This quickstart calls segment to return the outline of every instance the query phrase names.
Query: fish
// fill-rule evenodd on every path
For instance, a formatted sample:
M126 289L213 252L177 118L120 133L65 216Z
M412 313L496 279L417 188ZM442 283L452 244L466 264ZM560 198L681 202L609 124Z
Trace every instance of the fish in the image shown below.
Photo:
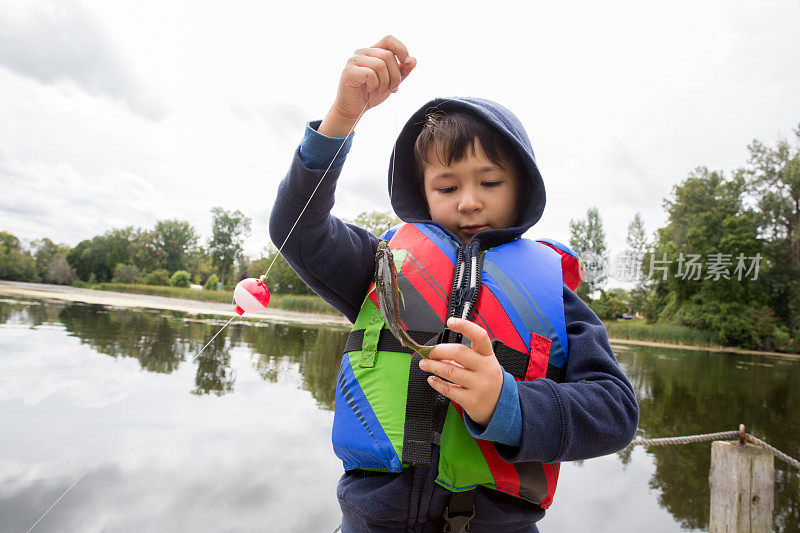
M378 246L375 257L375 288L380 310L389 329L402 345L418 354L423 358L429 358L433 346L422 345L416 342L409 334L403 325L400 316L399 300L402 296L397 283L397 272L392 251L387 242L382 240Z

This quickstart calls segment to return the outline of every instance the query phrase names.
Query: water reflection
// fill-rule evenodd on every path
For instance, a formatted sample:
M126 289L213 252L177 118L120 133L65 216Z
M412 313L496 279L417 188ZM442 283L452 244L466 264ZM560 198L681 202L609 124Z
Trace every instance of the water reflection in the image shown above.
M800 366L797 362L759 357L689 351L667 351L645 346L630 350L619 351L618 356L636 389L640 405L640 431L648 438L686 435L735 430L741 422L746 424L748 431L794 457L800 456L800 425L797 420L800 409ZM659 503L668 510L684 528L708 528L710 449L709 443L651 448L649 452L655 459L656 470L650 481L650 487L658 491ZM800 473L776 459L775 511L774 516L776 529L782 531L800 531Z
M61 323L68 333L99 353L114 357L128 357L137 359L142 369L151 372L170 374L191 359L223 325L223 321L192 318L184 313L134 309L111 309L105 306L76 303L26 304L7 299L0 302L0 324L11 320L34 327L47 323ZM254 354L252 365L266 382L277 383L291 369L298 366L303 378L303 387L310 391L319 406L332 411L336 375L347 333L340 329L267 323L249 323L240 321L233 323L218 335L196 360L195 395L225 395L234 391L235 374L230 366L230 353L236 346L244 346Z
M139 360L141 367L149 372L170 373L175 371L197 341L192 339L210 330L207 325L195 323L187 323L176 317L161 313L131 309L109 309L102 305L70 304L64 306L58 316L68 332L98 352L114 357L131 357Z
M269 433L259 437L278 450L292 449L313 430L303 425L310 412L292 412L299 401L280 387L307 390L313 399L312 412L324 414L329 424L340 357L347 334L341 329L234 320L193 363L191 358L225 323L218 318L197 318L183 313L132 309L114 309L96 305L32 302L0 298L0 326L11 328L41 328L56 326L95 352L118 360L132 359L150 376L148 382L165 376L184 375L194 386L174 393L173 403L181 396L193 398L236 397L236 388L255 383L259 394L270 395L264 406L239 395L240 409L264 410L237 423L236 413L217 412L218 424L230 420L229 432L258 423L264 432L283 423L279 440ZM796 423L800 405L800 362L759 357L639 347L615 347L616 354L636 389L641 408L640 433L647 437L662 437L730 430L745 422L749 431L793 456L800 456L800 424ZM681 528L704 529L708 527L710 444L652 448L646 453L653 461L649 484L660 506L668 511ZM800 474L776 459L775 530L800 531ZM279 468L287 471L285 480L294 476L304 459L275 452L274 456L260 456L257 451L248 463L261 462L264 471ZM339 465L330 451L328 429L317 427L318 441L304 443L319 456L319 463L330 469L332 483ZM643 453L633 454L629 450L618 454L624 464L636 460L641 472ZM325 513L337 510L332 488ZM220 449L227 450L232 437L219 435ZM587 483L604 486L604 479L589 479ZM571 494L560 494L559 498L566 506ZM254 439L242 430L242 442ZM48 493L38 493L37 499L49 500ZM608 503L625 505L609 496ZM241 464L242 472L249 472L249 465ZM101 379L99 371L88 376ZM581 470L589 470L589 460Z
M284 365L288 362L297 363L303 378L303 387L310 391L319 406L328 410L333 410L336 378L340 364L342 351L347 337L347 332L339 329L301 327L278 324L262 324L257 327L248 329L245 333L245 340L258 357L254 364L262 378L273 383L279 381L285 369Z

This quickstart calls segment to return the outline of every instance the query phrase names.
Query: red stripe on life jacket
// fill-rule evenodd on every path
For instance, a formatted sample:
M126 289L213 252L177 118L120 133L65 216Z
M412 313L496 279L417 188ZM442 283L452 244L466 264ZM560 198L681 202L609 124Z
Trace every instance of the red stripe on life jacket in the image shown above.
M495 487L499 490L515 496L519 495L520 483L519 475L514 467L513 463L507 462L500 458L495 450L494 443L486 440L475 439L482 452L494 479Z
M560 467L560 463L541 463L546 477L547 487L547 493L540 505L543 509L547 509L552 503L556 488L556 484Z
M447 302L454 275L452 260L441 249L436 243L431 240L415 226L409 224L401 227L395 234L390 242L392 249L403 249L414 250L414 255L426 258L424 271L418 261L409 262L407 257L401 272L414 287L438 316L444 321L447 311Z

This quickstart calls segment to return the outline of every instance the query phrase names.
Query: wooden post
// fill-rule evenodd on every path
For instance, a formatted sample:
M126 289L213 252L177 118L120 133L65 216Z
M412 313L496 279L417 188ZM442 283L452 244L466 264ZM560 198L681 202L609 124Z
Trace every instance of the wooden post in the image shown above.
M710 476L709 474L711 496L709 533L758 532L772 532L772 516L774 501L774 459L772 454L760 447L750 444L741 445L735 441L716 441L712 443Z

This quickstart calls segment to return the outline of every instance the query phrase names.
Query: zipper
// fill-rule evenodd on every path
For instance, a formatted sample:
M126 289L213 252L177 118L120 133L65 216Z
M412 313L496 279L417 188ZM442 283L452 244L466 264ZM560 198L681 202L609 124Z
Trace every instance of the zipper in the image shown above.
M480 242L474 239L470 243L459 247L457 251L457 258L449 300L446 318L456 316L468 320L473 318L475 311L475 307L480 289L483 261L485 252L480 251ZM451 339L443 339L442 342L460 342L460 335L457 340Z
M474 239L468 244L458 247L457 257L449 300L446 318L456 316L470 320L474 317L475 307L480 289L483 264L485 252L480 250L480 242ZM436 458L436 472L432 471L422 484L423 494L429 483L434 484L438 474L438 465L441 433L450 401L447 397L437 393L434 407L434 441L432 445L431 456ZM438 342L444 343L461 343L462 335L454 333L445 326L444 331ZM433 496L433 491L431 491L427 509L429 510ZM416 508L416 513L420 512L421 505ZM417 516L418 522L421 517Z

